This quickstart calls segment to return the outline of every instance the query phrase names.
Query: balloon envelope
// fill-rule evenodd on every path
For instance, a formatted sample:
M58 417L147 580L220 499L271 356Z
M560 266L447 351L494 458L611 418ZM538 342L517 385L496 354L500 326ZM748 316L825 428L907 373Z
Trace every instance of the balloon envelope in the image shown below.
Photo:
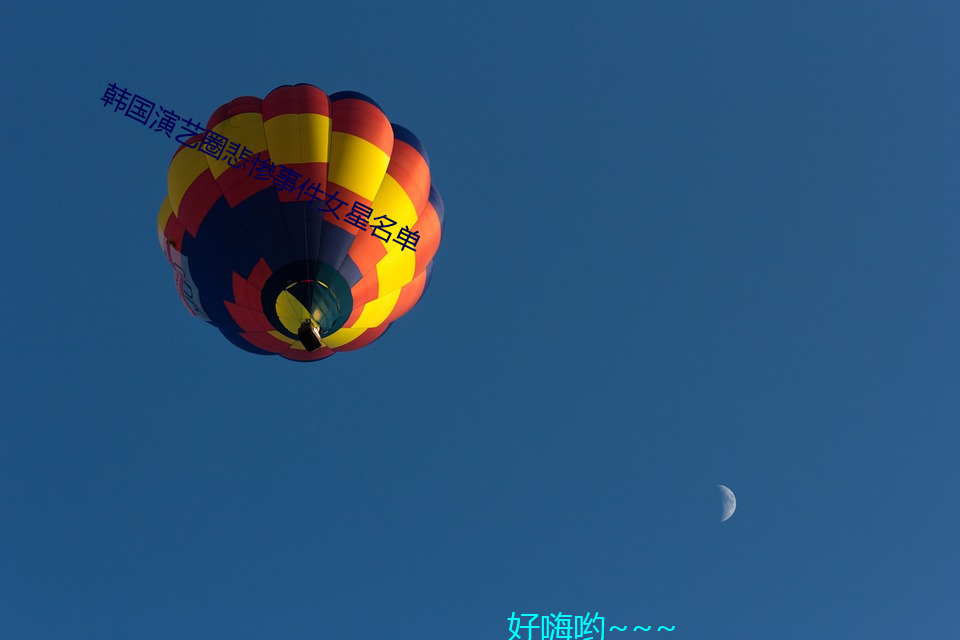
M443 204L432 184L427 156L418 139L407 129L391 123L376 103L360 93L344 92L328 95L313 85L280 86L262 99L242 96L222 106L209 118L206 135L183 136L169 168L167 195L160 209L158 229L161 246L174 271L177 290L189 313L216 326L227 339L247 351L302 361L319 360L337 352L360 348L380 337L393 322L412 308L427 288L443 225Z

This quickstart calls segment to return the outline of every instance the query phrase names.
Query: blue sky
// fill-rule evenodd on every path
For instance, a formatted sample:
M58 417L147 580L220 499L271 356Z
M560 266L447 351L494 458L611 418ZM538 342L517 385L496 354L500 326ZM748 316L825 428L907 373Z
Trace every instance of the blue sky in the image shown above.
M956 80L960 8L952 2L680 2L492 3L468 7L445 3L167 3L153 10L122 3L5 5L2 12L5 228L0 244L6 294L0 416L0 639L507 638L510 614L601 613L608 638L645 637L635 626L676 626L668 638L954 638L960 625L960 530L958 336L960 85ZM427 296L380 340L367 348L308 365L243 353L183 309L155 233L174 143L101 105L110 82L203 121L224 101L299 82L366 93L422 140L447 210L445 231ZM728 522L717 523L717 482L736 491L739 509Z

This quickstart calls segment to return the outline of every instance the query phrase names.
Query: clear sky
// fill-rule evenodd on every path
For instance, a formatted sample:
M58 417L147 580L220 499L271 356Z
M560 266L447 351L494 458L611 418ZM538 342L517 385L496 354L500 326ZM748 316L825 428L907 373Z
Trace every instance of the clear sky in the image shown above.
M510 613L603 615L606 638L956 638L960 629L959 302L960 5L955 2L643 2L378 3L166 3L147 10L132 3L5 3L1 10L4 229L0 241L4 286L0 439L0 640L394 638L509 639ZM300 82L365 93L422 140L447 209L445 230L429 292L380 341L311 365L245 353L184 310L157 241L156 220L175 143L102 105L109 82L203 122L225 101ZM720 524L718 482L737 493L738 510Z

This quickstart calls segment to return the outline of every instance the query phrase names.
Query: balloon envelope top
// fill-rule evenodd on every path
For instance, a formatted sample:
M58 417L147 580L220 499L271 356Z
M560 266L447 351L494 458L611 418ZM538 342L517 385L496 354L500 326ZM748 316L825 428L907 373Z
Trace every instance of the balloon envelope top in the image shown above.
M443 227L443 203L432 184L428 158L418 139L409 130L390 122L376 102L354 91L328 95L313 85L280 86L262 99L242 96L217 109L203 128L176 151L169 168L167 194L159 211L158 230L161 247L173 269L177 291L188 312L216 326L227 339L246 351L308 362L368 345L415 305L428 286Z

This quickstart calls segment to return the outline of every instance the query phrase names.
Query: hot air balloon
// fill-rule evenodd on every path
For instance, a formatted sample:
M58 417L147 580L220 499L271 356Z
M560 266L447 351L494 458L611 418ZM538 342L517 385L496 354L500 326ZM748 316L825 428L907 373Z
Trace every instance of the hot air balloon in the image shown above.
M158 229L161 246L174 271L177 292L190 313L213 325L236 346L256 354L277 355L296 361L313 361L370 344L416 304L428 286L443 227L443 204L432 184L427 154L411 131L390 122L376 102L357 92L325 93L313 85L280 86L262 99L242 96L218 108L197 135L183 141L170 163L167 194L159 211Z

